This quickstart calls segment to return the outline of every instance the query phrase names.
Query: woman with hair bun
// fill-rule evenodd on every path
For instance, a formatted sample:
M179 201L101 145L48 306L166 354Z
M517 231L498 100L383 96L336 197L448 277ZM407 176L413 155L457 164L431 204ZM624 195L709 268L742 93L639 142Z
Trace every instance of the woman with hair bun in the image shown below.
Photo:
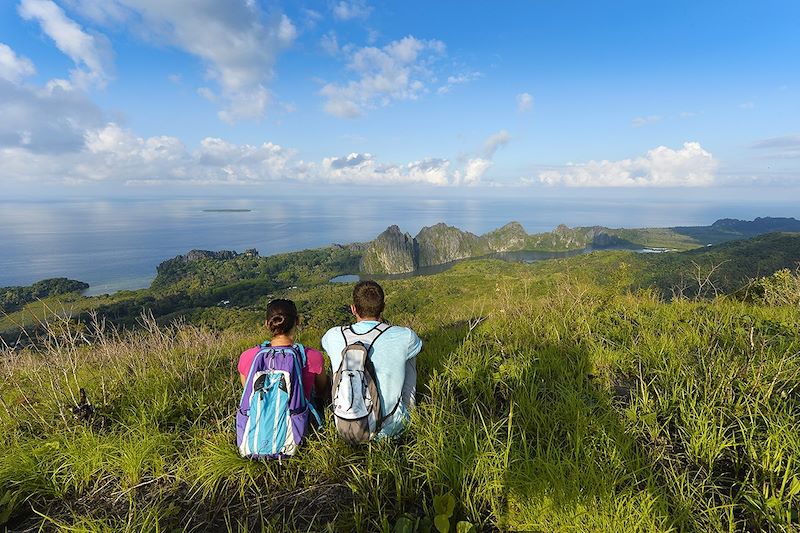
M287 299L275 299L268 304L265 325L271 334L270 347L289 347L294 345L300 320L295 303ZM321 413L324 399L329 392L328 378L324 371L324 360L321 351L305 347L306 364L302 371L303 390L307 399L314 402ZM260 345L245 351L239 356L238 369L243 387L255 357L261 349Z

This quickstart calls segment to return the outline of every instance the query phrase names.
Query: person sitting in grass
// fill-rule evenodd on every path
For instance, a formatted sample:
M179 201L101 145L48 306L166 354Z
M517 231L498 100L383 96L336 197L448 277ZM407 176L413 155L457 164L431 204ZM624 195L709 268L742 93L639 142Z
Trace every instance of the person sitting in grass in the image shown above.
M295 303L286 299L274 299L268 305L265 325L272 335L268 346L277 347L301 346L295 344L297 330L300 325L300 320ZM317 410L321 413L329 390L328 377L324 371L324 358L321 352L312 348L303 347L305 351L306 363L302 370L302 378L304 394L309 401L313 402ZM242 352L237 365L243 387L254 359L263 346L257 346Z
M408 424L416 390L416 358L422 347L422 341L411 328L387 324L382 317L385 301L383 289L376 281L366 280L355 284L351 311L356 320L355 324L334 327L327 331L320 342L329 357L334 374L332 393L334 420L339 434L347 441L354 444L375 438L394 437L400 434Z

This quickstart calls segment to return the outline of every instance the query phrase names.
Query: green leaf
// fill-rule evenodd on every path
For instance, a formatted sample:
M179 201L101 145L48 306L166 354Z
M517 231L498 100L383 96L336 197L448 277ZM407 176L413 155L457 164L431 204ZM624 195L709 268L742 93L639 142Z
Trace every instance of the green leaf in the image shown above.
M413 520L406 516L401 516L397 521L393 529L393 533L413 533L415 524Z
M13 508L12 506L8 506L7 508L1 511L0 512L0 526L4 525L10 519Z
M424 516L419 522L417 530L417 533L431 533L433 525L431 520L428 516Z
M477 533L477 529L474 525L467 521L459 521L456 525L456 533Z
M774 496L767 499L767 505L770 509L775 510L779 509L781 507L782 503L780 499Z
M435 511L437 515L443 515L448 518L452 517L455 505L455 499L450 491L448 493L438 496L434 496L433 501Z
M791 497L800 494L800 478L796 477L795 476L792 480L791 487L789 492L789 496Z
M444 515L440 514L434 518L434 524L437 530L441 533L449 533L450 528L449 517Z

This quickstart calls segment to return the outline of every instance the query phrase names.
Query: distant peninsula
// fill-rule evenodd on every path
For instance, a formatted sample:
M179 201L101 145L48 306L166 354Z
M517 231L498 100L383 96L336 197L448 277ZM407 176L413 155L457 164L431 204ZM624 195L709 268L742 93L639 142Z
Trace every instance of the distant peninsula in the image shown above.
M229 208L212 208L208 209L204 209L201 211L206 212L250 212L253 210L249 209Z
M89 288L89 285L83 282L61 277L59 278L52 278L38 281L28 286L14 286L0 287L0 312L5 313L10 313L18 310L22 308L27 304L36 300L52 296L74 293L79 293Z

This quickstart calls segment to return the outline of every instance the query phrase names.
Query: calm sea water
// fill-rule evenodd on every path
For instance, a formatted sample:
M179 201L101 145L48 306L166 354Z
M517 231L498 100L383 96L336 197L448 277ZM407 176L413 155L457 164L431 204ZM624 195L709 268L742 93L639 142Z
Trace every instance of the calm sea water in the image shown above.
M114 201L78 200L43 202L0 202L0 286L28 284L43 278L63 276L88 282L92 294L149 286L159 262L194 249L237 250L256 248L263 255L342 243L370 240L392 223L414 235L424 226L444 222L480 234L517 219L530 232L549 231L558 224L621 227L658 227L680 225L706 225L721 217L752 218L756 216L799 216L800 212L791 202L743 202L736 198L651 200L592 195L568 198L517 197L500 193L471 196L447 196L447 191L438 197L417 197L383 193L355 199L346 195L309 195L280 198L238 199L206 198ZM222 212L207 209L237 209L250 211Z

